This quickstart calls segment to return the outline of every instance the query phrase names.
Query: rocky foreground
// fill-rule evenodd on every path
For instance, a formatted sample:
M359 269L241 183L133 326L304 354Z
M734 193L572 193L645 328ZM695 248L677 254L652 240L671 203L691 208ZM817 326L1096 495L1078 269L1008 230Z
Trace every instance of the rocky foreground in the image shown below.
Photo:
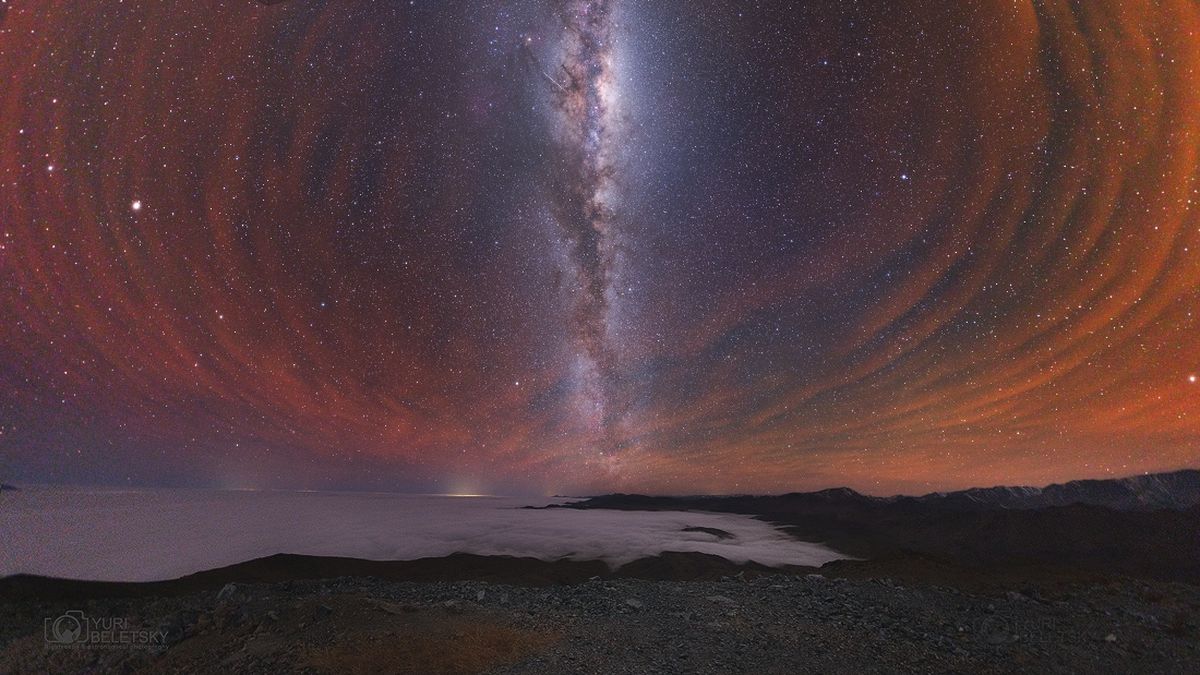
M720 672L790 673L816 670L831 672L892 672L900 669L927 672L1194 672L1200 657L1200 588L1188 584L1129 580L1087 584L1046 584L1015 590L966 590L927 584L904 585L889 579L848 579L796 572L789 574L746 574L715 581L668 581L601 577L577 583L533 586L474 581L416 582L359 577L227 585L177 596L0 601L0 672L368 672L633 673ZM127 630L143 628L162 637L161 644L90 647L47 645L43 620L77 609L90 617L125 617Z

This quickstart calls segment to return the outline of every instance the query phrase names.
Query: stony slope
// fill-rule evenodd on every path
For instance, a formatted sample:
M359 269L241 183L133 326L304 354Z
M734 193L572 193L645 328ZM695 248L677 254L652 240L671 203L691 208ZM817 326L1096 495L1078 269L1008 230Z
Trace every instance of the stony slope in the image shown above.
M1200 589L1181 585L1129 581L1100 585L1047 587L995 593L968 592L940 586L899 584L886 579L853 581L803 575L768 575L743 581L681 582L612 579L538 587L469 582L414 583L362 578L242 585L166 598L94 600L85 605L91 615L129 617L136 625L163 632L165 645L150 649L45 649L41 620L77 606L72 603L0 604L0 672L311 672L696 673L891 672L1190 672L1200 657L1197 617L1200 612Z

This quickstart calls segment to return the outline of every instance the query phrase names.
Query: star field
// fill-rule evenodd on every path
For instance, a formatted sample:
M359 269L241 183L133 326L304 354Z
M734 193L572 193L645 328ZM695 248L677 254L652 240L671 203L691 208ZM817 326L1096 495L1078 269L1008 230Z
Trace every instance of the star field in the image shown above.
M253 487L394 489L463 492L774 492L846 485L878 494L1167 470L1200 464L1200 7L1190 0L916 2L691 2L686 9L646 0L362 0L71 3L11 0L0 7L0 454L13 480Z

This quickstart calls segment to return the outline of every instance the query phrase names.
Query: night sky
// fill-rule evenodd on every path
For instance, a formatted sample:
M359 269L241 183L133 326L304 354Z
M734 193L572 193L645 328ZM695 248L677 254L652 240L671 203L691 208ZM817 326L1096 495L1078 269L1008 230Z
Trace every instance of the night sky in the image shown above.
M877 494L1119 475L1200 465L1200 10L1195 0L882 1L424 0L215 0L0 0L0 460L10 481L453 492L774 492L846 485Z

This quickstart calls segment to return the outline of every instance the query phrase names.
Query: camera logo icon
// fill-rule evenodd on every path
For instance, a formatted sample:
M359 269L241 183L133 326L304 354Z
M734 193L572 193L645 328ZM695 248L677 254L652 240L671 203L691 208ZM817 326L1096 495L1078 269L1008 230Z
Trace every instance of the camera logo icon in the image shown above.
M47 643L59 645L73 645L85 643L88 637L85 631L86 621L84 613L79 610L70 610L55 618L44 618L44 636Z

